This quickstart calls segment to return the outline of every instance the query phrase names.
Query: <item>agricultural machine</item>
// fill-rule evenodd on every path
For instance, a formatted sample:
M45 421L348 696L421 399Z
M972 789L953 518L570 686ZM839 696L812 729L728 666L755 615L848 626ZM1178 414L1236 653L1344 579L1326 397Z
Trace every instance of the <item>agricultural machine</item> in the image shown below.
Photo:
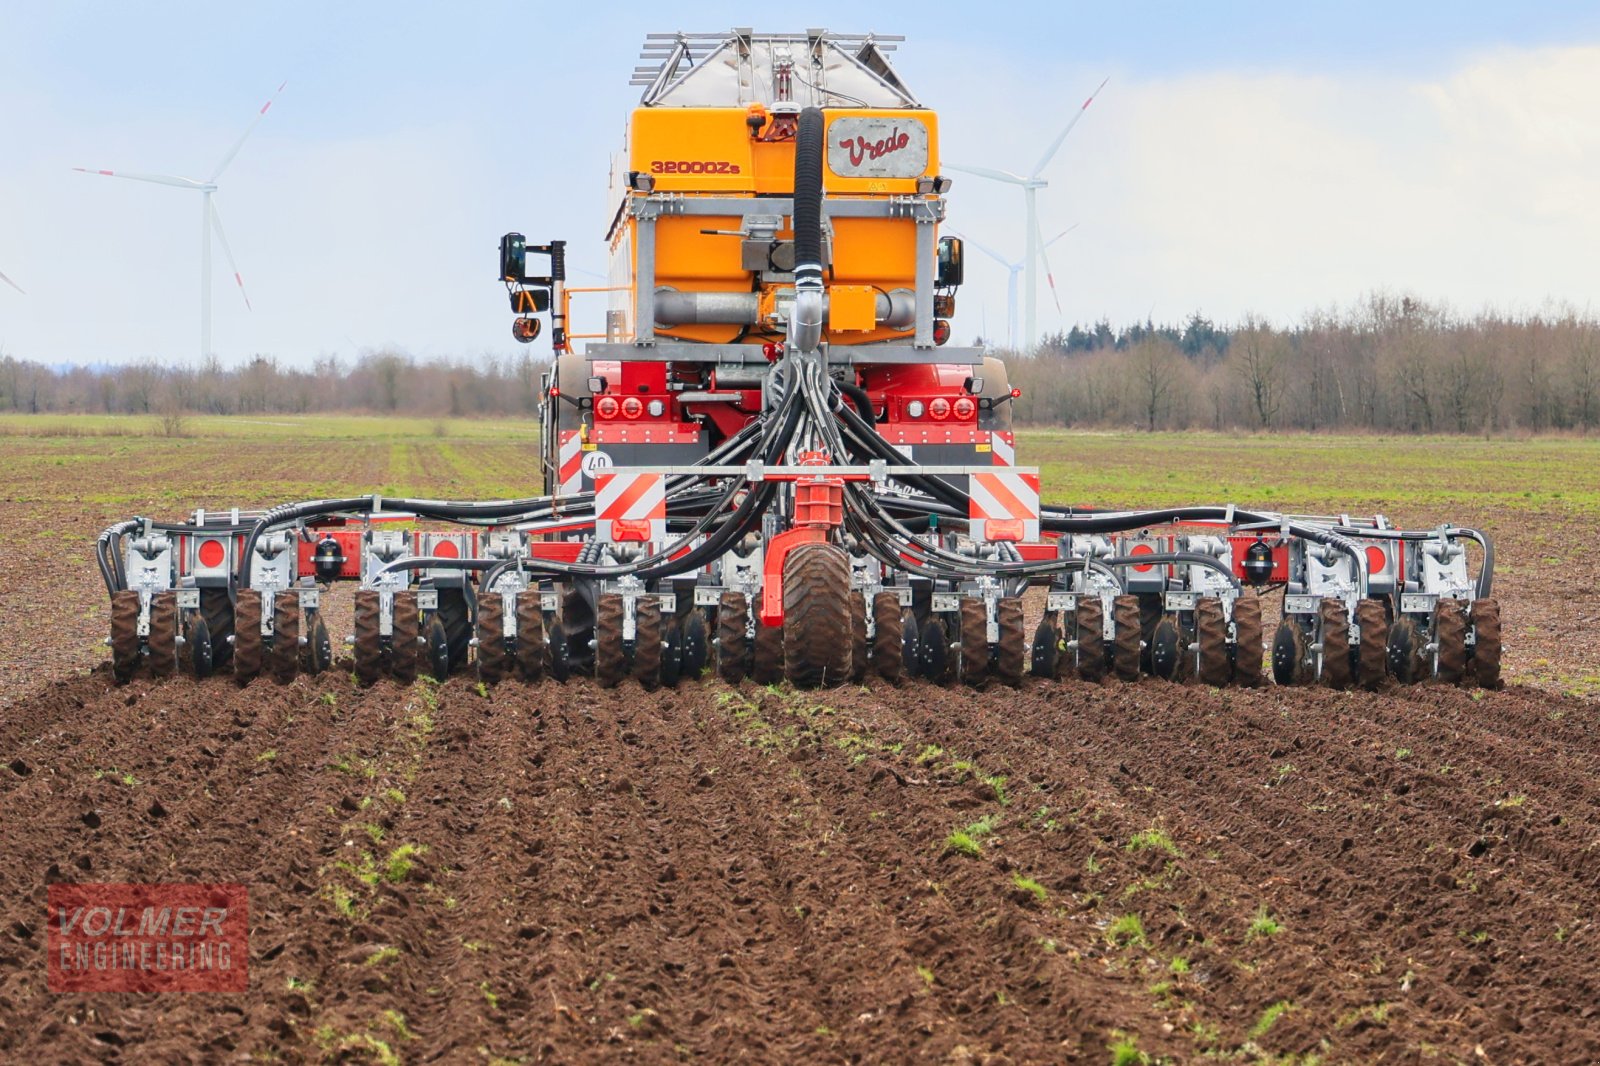
M499 263L520 341L548 332L555 357L542 383L541 496L464 503L373 495L282 504L265 511L195 512L187 521L126 520L101 534L96 555L111 597L114 674L230 671L241 680L327 670L335 655L324 613L336 583L354 585L353 668L362 681L474 671L486 683L590 675L609 687L631 677L649 688L707 674L819 687L876 676L946 683L1045 677L1197 679L1209 685L1310 684L1375 687L1386 680L1499 683L1500 635L1490 540L1471 528L1398 529L1379 517L1289 515L1218 504L1123 512L1040 504L1038 472L1015 463L1011 388L1002 362L951 340L964 259L961 240L941 233L951 181L940 173L937 119L900 79L888 58L899 38L828 33L765 34L651 35L634 80L645 89L612 176L609 286L568 286L564 242L502 238ZM595 333L573 332L573 298L595 302ZM1268 649L1262 594L1280 589L1276 628Z

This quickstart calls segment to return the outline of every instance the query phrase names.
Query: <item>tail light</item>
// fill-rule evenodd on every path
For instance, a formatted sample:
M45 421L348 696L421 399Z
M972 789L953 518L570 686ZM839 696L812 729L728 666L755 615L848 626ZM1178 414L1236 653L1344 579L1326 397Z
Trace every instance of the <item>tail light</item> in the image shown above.
M621 408L624 416L630 419L635 419L641 416L644 409L643 403L637 398L629 396L621 402Z
M619 412L621 406L616 398L611 396L602 396L595 401L596 413L605 418L615 418Z
M665 406L662 400L658 399L653 399L648 402L647 409L650 416L655 417L661 417L665 411Z
M922 417L925 411L925 406L921 401L913 400L906 404L905 411L908 417L913 418L918 418Z
M928 405L928 413L933 419L942 420L948 418L951 410L950 402L944 398L940 397L930 401Z
M973 417L976 411L976 402L969 397L960 397L953 402L953 414L959 419L965 420Z
M945 344L950 338L951 334L951 327L949 322L943 319L935 319L933 326L933 338L936 345L941 346Z

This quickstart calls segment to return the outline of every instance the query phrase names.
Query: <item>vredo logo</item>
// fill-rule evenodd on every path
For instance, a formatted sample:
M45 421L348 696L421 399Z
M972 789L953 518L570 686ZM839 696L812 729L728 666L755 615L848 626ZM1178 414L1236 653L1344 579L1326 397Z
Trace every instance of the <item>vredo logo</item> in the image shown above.
M828 164L833 173L847 177L894 178L916 178L925 174L929 163L929 128L923 120L911 116L887 117L868 117L848 116L835 119L829 126L828 147Z
M844 138L839 145L847 151L851 166L858 167L867 159L877 160L886 155L905 149L910 144L910 136L896 127L891 129L888 135L876 141L868 141L866 137L860 135Z

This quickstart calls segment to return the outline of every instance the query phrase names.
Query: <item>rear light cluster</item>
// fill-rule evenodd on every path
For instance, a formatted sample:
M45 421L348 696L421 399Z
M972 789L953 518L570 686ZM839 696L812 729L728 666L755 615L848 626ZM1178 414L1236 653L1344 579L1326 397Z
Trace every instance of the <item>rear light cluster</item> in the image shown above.
M666 413L666 405L660 398L651 399L647 402L632 395L619 400L616 396L605 395L594 399L594 410L599 418L610 419L621 417L628 419L637 419L648 413L649 417L660 418Z
M913 400L906 403L905 412L908 418L919 419L925 416L933 420L942 421L950 419L952 415L958 420L968 420L974 417L977 410L977 404L971 397L963 396L952 401L943 397L936 397L926 402Z

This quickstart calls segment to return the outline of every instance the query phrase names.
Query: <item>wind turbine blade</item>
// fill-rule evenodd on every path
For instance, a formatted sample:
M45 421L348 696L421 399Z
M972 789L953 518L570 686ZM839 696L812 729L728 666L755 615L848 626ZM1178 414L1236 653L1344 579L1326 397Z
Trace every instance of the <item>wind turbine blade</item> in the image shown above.
M971 174L1007 183L1018 184L1026 184L1027 179L1012 173L988 168L967 166L956 164L943 164L942 169Z
M73 167L74 171L102 176L122 178L184 188L200 189L206 187L204 183L187 178L165 175L157 175L100 169Z
M998 252L986 245L957 231L951 230L951 234L972 245L1001 264L1009 269L1013 264Z
M1058 315L1062 312L1060 302L1046 250L1048 246L1042 239L1042 232L1038 227L1037 217L1035 218L1036 230L1038 237L1038 251L1045 270L1047 280Z
M1078 111L1057 136L1047 149L1032 172L1032 176L1036 178L1041 174L1051 161L1054 155L1096 97L1109 81L1108 76L1096 88L1083 103Z
M1079 224L1075 223L1052 238L1042 246L1048 247L1054 244L1078 228Z
M254 311L224 232L213 195L210 199L210 215L212 228L216 235L235 279L248 310Z
M23 295L27 295L25 291L11 279L4 274L0 272L0 281L4 281L8 285Z
M262 106L240 137L223 157L214 169L209 181L213 184L233 160L256 127L264 117L287 83L285 80Z

